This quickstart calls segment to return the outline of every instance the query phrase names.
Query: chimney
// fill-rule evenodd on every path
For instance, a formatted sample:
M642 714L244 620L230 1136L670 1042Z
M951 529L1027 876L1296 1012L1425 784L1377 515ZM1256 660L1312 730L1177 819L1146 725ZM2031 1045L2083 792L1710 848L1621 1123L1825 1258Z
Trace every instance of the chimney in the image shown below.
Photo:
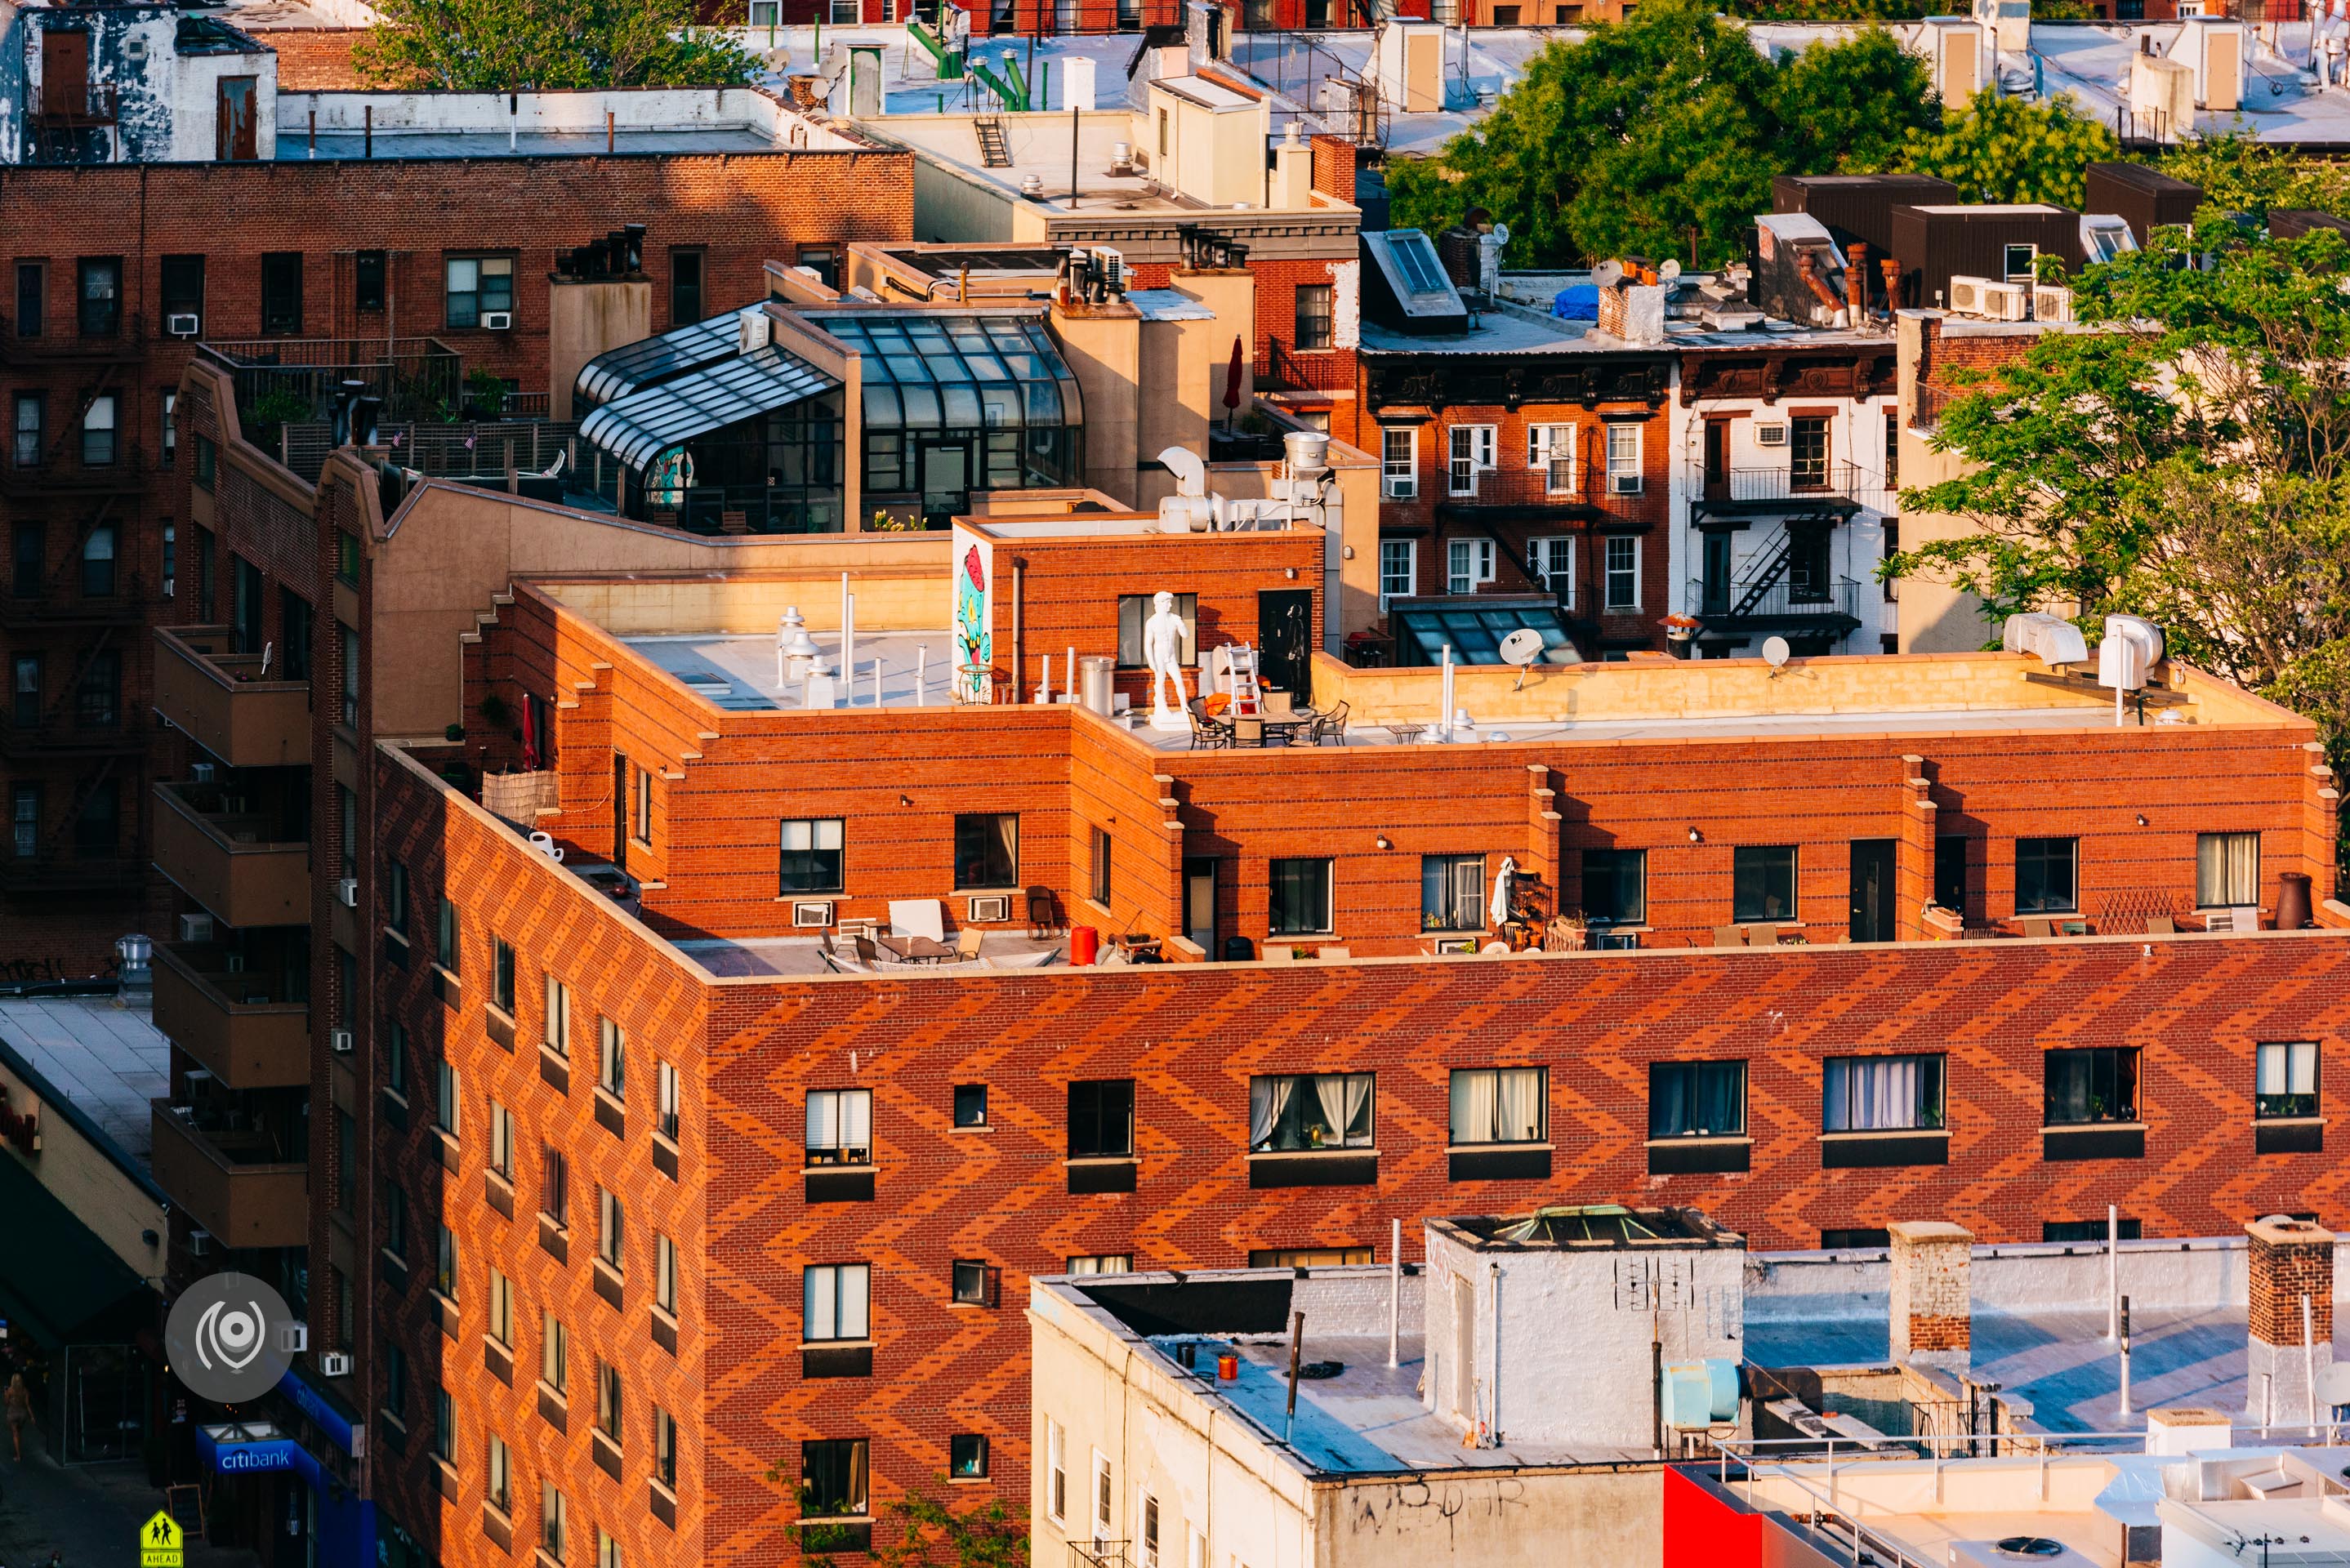
M1898 260L1889 256L1881 260L1878 265L1885 282L1888 315L1896 313L1901 308L1900 289L1902 268Z
M1846 276L1850 324L1856 328L1863 327L1868 319L1867 245L1862 243L1854 243L1846 247L1847 263Z
M1890 1351L1895 1361L1964 1373L1971 1363L1970 1271L1972 1234L1959 1225L1936 1221L1906 1221L1890 1224Z
M2334 1233L2313 1222L2272 1218L2248 1223L2249 1267L2248 1418L2252 1424L2301 1425L2313 1421L2311 1385L2332 1361ZM2303 1310L2304 1296L2309 1303L2306 1350Z

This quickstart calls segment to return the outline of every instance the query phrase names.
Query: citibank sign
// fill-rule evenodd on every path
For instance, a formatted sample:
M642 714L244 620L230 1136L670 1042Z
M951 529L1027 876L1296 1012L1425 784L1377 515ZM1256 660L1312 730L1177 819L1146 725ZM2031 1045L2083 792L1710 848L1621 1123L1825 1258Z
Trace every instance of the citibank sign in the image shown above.
M295 1470L297 1467L295 1457L298 1445L290 1440L272 1440L259 1442L222 1444L215 1449L214 1467L219 1473L241 1473Z

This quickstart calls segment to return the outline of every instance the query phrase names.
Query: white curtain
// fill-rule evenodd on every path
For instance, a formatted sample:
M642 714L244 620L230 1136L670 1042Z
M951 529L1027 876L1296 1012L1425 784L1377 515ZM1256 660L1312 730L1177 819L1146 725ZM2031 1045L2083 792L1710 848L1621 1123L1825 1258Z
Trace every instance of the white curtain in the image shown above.
M1502 1070L1495 1075L1497 1084L1494 1137L1498 1142L1537 1142L1543 1135L1543 1070L1534 1068Z
M1825 1098L1824 1129L1830 1132L1903 1129L1918 1126L1920 1059L1913 1056L1830 1059L1825 1064Z
M2257 905L2259 836L2253 833L2200 834L2198 840L2198 904L2206 907Z
M1485 1071L1454 1071L1451 1076L1451 1140L1461 1145L1493 1142L1497 1096L1496 1074Z
M2316 1091L2317 1051L2314 1042L2262 1045L2258 1049L2256 1093L2262 1096L2314 1095Z
M1344 1144L1350 1123L1348 1113L1352 1078L1342 1075L1316 1075L1312 1081L1318 1101L1323 1121L1331 1131L1326 1146Z
M1251 1080L1251 1143L1253 1148L1262 1149L1267 1147L1288 1106L1296 1080L1287 1076L1260 1077Z
M1372 1075L1350 1075L1345 1078L1345 1105L1347 1118L1343 1128L1345 1143L1368 1147L1374 1135L1372 1101L1375 1080Z

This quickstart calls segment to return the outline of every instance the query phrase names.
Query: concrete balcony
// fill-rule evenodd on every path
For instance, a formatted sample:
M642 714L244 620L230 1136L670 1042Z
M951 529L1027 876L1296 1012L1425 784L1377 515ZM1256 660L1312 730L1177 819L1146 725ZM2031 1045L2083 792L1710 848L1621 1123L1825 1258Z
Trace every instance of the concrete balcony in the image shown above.
M304 1246L307 1239L307 1162L284 1162L264 1135L233 1129L200 1129L166 1100L152 1101L152 1175L168 1197L224 1245L232 1249Z
M261 656L231 653L232 635L226 628L156 628L155 708L161 716L229 766L243 768L307 764L311 760L310 692L308 681L261 679Z
M284 1001L277 978L265 973L229 971L225 954L209 944L157 944L153 964L153 1017L156 1027L216 1076L226 1088L238 1091L305 1085L310 1082L308 1010L304 1002Z
M245 809L240 797L227 794L220 785L160 781L154 787L153 864L173 883L224 922L237 928L307 924L310 918L309 857L307 842L276 842L269 836L275 826L266 815Z

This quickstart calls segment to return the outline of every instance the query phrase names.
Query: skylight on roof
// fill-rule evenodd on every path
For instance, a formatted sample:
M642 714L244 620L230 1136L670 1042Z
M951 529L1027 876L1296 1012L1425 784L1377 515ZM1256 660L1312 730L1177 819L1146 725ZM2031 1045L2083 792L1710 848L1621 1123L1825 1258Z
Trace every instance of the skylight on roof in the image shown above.
M1390 230L1388 238L1388 249L1404 273L1407 284L1414 294L1448 292L1448 281L1433 246L1425 234L1419 230Z

